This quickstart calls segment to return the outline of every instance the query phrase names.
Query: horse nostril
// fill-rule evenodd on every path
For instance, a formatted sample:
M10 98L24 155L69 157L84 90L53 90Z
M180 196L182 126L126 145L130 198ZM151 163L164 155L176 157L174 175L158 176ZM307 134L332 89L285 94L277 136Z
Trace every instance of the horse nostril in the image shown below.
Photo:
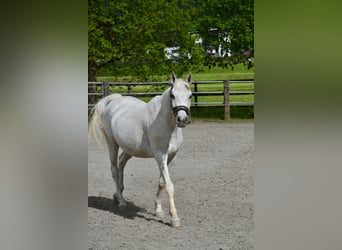
M178 115L177 119L177 123L187 123L188 121L188 117L187 116L185 117L179 117Z

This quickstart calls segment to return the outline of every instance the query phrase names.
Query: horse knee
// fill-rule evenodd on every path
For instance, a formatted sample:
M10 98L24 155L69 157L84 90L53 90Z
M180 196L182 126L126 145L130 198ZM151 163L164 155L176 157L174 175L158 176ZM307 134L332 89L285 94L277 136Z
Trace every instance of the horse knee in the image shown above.
M159 183L159 187L160 189L164 189L166 185L164 180L161 178L160 177Z
M169 196L173 196L174 192L174 187L173 183L169 182L171 183L168 183L165 187L167 192Z

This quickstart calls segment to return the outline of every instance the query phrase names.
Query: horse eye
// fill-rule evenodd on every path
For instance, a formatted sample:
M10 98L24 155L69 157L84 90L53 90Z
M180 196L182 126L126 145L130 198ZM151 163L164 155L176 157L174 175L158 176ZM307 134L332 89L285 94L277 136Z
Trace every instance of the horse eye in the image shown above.
M190 100L192 97L192 95L190 95L189 98Z
M169 96L173 99L175 99L175 96L172 94Z

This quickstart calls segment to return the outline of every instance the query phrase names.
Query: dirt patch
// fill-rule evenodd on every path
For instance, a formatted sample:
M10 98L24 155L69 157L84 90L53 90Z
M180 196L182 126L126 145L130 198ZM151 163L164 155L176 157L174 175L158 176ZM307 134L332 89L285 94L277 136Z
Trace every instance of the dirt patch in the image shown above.
M181 228L170 228L170 216L160 219L154 215L154 201L160 172L154 159L147 159L133 158L128 161L125 171L125 187L124 196L128 203L127 209L122 210L113 202L112 197L115 188L111 176L107 152L94 144L89 145L88 152L88 249L95 249L206 249L253 249L254 226L253 219L254 209L253 205L254 135L254 123L227 123L195 122L183 129L184 141L170 170L171 178L175 186L175 201L178 214L181 220ZM168 212L168 199L164 192L163 201L164 210Z

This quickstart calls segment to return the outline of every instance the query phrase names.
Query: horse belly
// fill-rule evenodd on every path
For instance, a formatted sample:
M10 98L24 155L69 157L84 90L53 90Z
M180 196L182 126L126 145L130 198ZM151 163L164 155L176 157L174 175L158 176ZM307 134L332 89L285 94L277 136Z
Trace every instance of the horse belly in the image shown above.
M141 120L134 116L134 113L125 117L125 119L117 119L113 121L112 126L113 135L115 140L122 149L124 151L128 154L133 156L146 158L149 157L153 157L153 154L150 145L149 141L146 135L145 135Z
M153 154L150 147L149 143L147 143L144 139L131 136L133 137L126 137L123 142L123 140L121 140L121 136L118 140L118 143L122 150L128 154L137 157L146 158L153 157Z

